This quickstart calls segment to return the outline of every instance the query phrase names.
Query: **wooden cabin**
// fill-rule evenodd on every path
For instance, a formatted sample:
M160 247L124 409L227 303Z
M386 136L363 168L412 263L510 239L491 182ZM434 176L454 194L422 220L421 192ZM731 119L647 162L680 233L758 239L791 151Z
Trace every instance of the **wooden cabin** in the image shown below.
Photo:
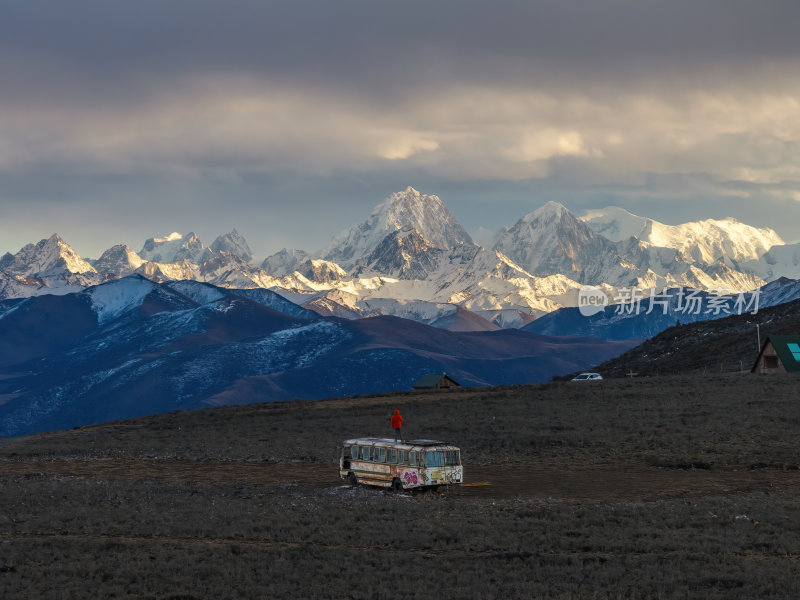
M751 371L758 374L771 373L800 372L800 335L774 335L767 338Z
M413 389L418 390L434 390L460 387L460 384L444 373L440 374L428 374L421 377L413 384Z

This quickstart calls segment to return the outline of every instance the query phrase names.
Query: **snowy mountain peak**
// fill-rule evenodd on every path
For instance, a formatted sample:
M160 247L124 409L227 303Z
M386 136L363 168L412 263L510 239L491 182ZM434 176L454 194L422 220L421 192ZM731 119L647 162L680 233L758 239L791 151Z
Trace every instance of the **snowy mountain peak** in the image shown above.
M772 247L785 244L779 235L770 228L758 228L744 224L733 218L711 219L674 225L667 225L649 218L637 216L619 207L608 207L601 210L588 211L581 217L595 232L617 243L633 237L652 246L678 250L687 261L710 264L720 260L729 266L735 267L739 262L757 259Z
M211 245L210 249L215 252L226 252L242 258L246 262L250 262L253 258L253 254L244 237L234 228L230 233L217 237Z
M308 258L295 265L294 273L298 273L309 280L317 282L328 283L341 281L347 277L347 272L335 263L321 259L308 259Z
M168 236L157 238L153 238L155 242L160 243L174 241L182 239L183 235L177 232L171 232Z
M195 233L191 232L185 236L174 232L167 236L150 238L146 240L142 249L138 254L143 260L159 263L171 263L186 260L196 263L200 263L206 249Z
M635 215L620 207L611 206L600 209L586 210L580 218L585 222L597 233L614 242L619 242L633 237L646 242L654 221L648 218Z
M597 285L608 282L628 284L636 277L636 270L619 255L611 242L598 234L561 204L554 202L550 202L522 218L513 226L501 232L494 249L513 260L516 264L535 276L544 277L556 274L563 274L581 283Z
M540 220L546 220L558 217L559 219L564 212L569 212L567 208L558 202L552 201L548 201L544 205L532 212L522 217L522 221L529 222L539 219Z
M324 253L324 258L349 268L353 266L359 259L367 256L379 246L387 235L397 230L415 230L431 244L439 249L450 249L462 244L473 245L469 235L453 216L438 196L423 194L409 186L405 191L393 193L374 209L367 220L353 226L336 237Z
M472 240L468 234L453 216L438 196L423 194L409 186L405 191L392 194L379 208L379 213L384 222L384 231L401 230L415 230L433 245L442 249L449 249L461 244L473 244Z
M525 215L511 228L506 229L522 229L526 227L532 230L536 230L551 229L558 226L563 222L578 222L578 218L568 209L559 202L549 201L541 207Z
M291 274L297 270L299 264L309 259L309 254L302 250L284 248L262 261L261 268L270 275L277 277L283 277Z
M28 244L10 259L7 255L3 257L3 269L9 273L19 276L48 275L59 273L76 274L95 273L95 269L78 255L79 254L56 233L50 237L42 240L35 244Z
M144 263L143 259L127 245L120 244L106 250L93 264L94 268L99 272L104 273L112 273L119 277L124 277L131 274Z

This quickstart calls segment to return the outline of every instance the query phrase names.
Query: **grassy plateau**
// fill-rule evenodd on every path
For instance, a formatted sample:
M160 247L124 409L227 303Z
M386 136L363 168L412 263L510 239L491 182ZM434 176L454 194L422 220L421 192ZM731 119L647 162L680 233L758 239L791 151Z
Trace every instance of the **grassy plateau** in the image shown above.
M184 600L206 598L794 598L800 596L800 458L797 444L800 409L797 377L718 374L624 379L334 399L310 402L271 403L172 413L18 438L0 438L0 599L141 598ZM364 435L392 436L388 418L396 407L405 417L405 437L441 439L461 446L467 484L443 493L398 494L364 487L351 488L337 478L341 440Z

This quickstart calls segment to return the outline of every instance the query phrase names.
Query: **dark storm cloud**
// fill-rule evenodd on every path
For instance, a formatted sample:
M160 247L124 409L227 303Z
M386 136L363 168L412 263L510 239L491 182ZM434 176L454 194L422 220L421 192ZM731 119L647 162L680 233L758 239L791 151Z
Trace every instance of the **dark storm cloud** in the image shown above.
M53 220L83 226L88 205L94 222L112 222L120 213L130 220L105 230L110 239L139 218L142 236L200 227L172 222L193 211L210 222L237 208L243 213L281 214L281 236L291 227L291 211L281 203L337 205L323 217L333 234L389 193L412 184L456 204L460 193L470 226L500 226L517 219L529 194L529 210L552 197L577 207L618 202L635 211L635 198L662 198L677 216L696 217L696 206L785 206L799 199L800 163L800 47L795 29L800 19L800 3L789 1L671 1L564 0L551 2L463 0L452 2L173 0L43 2L27 0L0 3L0 208L21 222L35 205L52 206ZM319 248L320 227L297 226L298 243ZM480 200L512 208L490 211L499 222L482 222ZM163 214L172 219L164 231L152 231Z
M58 2L5 2L0 27L0 54L3 60L2 92L24 98L41 93L136 97L191 78L221 73L239 73L313 87L328 86L369 94L421 93L425 86L459 82L530 84L535 77L568 85L621 81L634 77L676 77L716 66L725 78L736 75L728 69L762 61L783 61L797 57L796 25L800 14L800 3L736 1L716 2L581 1L559 2L353 2L276 2L199 0L116 2L83 0ZM576 74L591 81L576 81Z

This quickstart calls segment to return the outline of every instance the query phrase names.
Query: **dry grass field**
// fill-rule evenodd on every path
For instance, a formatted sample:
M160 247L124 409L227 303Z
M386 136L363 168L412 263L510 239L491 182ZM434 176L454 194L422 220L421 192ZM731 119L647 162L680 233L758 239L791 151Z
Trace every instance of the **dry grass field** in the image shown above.
M657 377L450 391L232 407L168 414L0 441L0 598L533 598L796 598L800 593L800 478L797 428L800 423L797 378L789 376L718 375L706 377ZM404 414L407 438L440 438L462 446L467 481L492 485L461 487L442 494L400 494L347 486L336 477L339 442L347 437L390 434L388 418L395 407Z

